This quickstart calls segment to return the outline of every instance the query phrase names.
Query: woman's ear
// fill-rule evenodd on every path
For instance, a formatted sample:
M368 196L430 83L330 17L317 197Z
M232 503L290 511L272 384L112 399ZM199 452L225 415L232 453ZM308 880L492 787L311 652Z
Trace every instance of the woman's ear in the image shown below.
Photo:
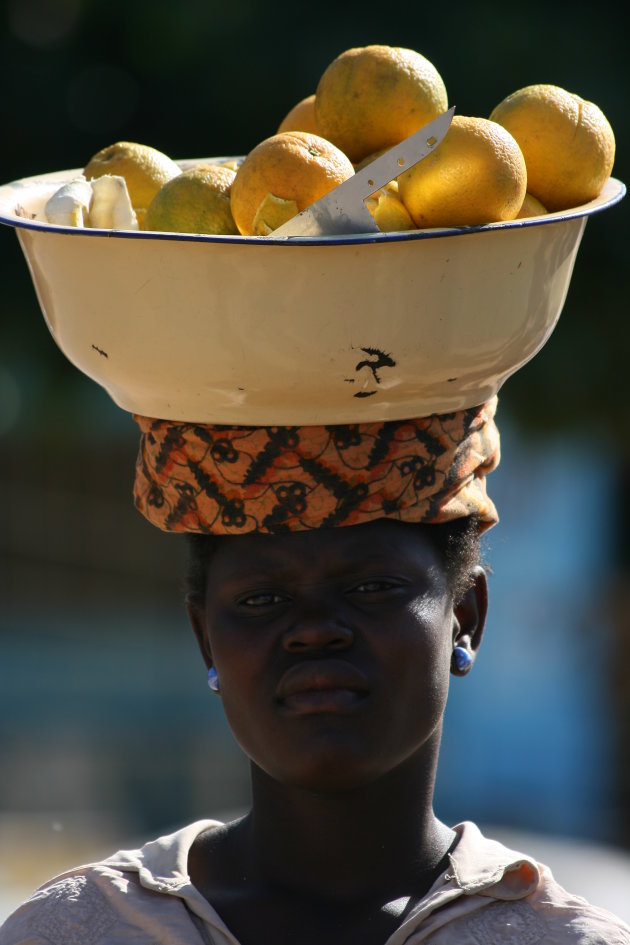
M203 600L193 593L188 593L185 599L185 603L187 614L203 659L208 669L212 666L213 662L208 640L205 605Z
M453 633L453 653L451 661L451 671L453 675L460 676L466 675L472 667L482 640L488 606L488 593L487 576L483 567L477 565L472 572L473 583L462 597L454 606Z

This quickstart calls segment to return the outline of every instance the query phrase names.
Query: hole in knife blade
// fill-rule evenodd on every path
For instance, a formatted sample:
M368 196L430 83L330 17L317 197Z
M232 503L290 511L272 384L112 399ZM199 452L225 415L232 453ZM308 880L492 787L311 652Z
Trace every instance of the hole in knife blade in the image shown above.
M427 139L427 145L431 147L436 143L436 139L435 136L432 136Z
M399 157L397 162L399 166L404 166L405 162L404 158L400 157Z
M370 186L374 186L374 181L371 179L368 180L368 185Z

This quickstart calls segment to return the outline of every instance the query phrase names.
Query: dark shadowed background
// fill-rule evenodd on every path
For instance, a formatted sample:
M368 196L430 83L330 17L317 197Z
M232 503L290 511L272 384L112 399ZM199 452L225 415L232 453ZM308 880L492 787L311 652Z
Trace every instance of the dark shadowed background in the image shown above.
M207 690L182 605L183 541L152 529L133 509L131 493L137 438L134 422L61 356L46 328L14 232L0 227L0 885L10 890L6 905L56 870L197 817L229 815L247 803L246 768ZM505 385L499 403L505 460L489 482L503 520L488 541L493 603L485 651L466 687L452 687L437 798L438 813L447 820L476 819L502 828L630 849L630 688L627 684L630 598L630 346L628 200L588 221L562 318L544 350ZM314 90L324 67L345 48L376 42L415 48L435 63L459 114L485 116L510 92L537 81L557 84L599 104L611 123L618 143L614 176L629 181L627 38L610 3L446 4L262 3L255 0L0 0L0 181L85 165L94 152L120 138L150 144L176 159L245 153L275 130L290 106Z

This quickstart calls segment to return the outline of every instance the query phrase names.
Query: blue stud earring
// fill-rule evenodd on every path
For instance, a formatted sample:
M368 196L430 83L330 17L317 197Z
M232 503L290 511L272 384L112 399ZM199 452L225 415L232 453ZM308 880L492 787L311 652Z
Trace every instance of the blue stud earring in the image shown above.
M208 669L207 680L209 688L214 692L217 693L219 692L219 684L218 675L216 670L213 666Z
M464 647L456 646L453 651L453 656L455 664L458 670L462 672L468 671L472 665L473 661L472 655Z

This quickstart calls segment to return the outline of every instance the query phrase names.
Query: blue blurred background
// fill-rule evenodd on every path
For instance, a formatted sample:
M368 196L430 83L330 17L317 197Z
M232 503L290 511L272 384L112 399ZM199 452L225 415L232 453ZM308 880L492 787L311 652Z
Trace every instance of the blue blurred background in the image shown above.
M133 509L131 494L137 439L135 424L101 390L64 360L45 327L14 232L0 231L0 886L0 918L30 889L54 872L197 818L240 812L248 801L247 768L205 686L204 672L182 607L183 541L154 530ZM491 569L491 614L480 658L471 677L453 681L438 782L437 814L450 822L473 818L506 838L524 836L567 872L578 848L591 858L582 876L630 884L630 691L627 685L630 599L630 404L627 207L627 202L588 221L563 315L548 345L500 393L503 462L488 483L502 518L485 543ZM122 138L150 144L177 158L244 153L271 133L294 102L313 91L322 70L338 53L351 46L379 42L416 48L435 63L460 114L486 116L507 93L535 81L558 84L600 104L613 126L619 147L614 175L628 182L627 42L611 4L464 4L407 6L385 12L376 2L265 5L255 0L169 3L164 0L5 0L0 5L1 181L84 164L97 149ZM629 914L627 894L609 902L602 887L600 903Z

